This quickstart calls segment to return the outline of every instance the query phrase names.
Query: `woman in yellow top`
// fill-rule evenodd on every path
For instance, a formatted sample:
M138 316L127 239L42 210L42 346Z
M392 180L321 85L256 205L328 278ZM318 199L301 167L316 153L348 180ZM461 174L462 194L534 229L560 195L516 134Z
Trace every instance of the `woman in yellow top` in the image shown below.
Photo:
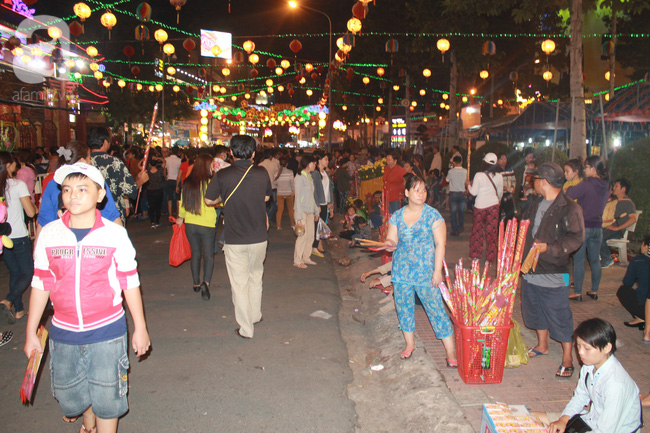
M212 169L213 158L209 155L203 153L195 159L192 171L183 183L179 211L179 218L175 221L179 225L185 222L186 235L190 244L192 254L191 259L191 269L193 281L193 290L201 293L201 298L206 301L210 299L209 285L213 271L214 242L216 229L216 211L214 207L207 206L204 201L205 190L213 174ZM203 259L203 279L201 283L200 273L201 261Z
M574 186L581 182L585 178L584 168L582 163L579 159L575 158L567 161L564 166L564 172L566 180L563 186L563 192L565 192L569 187Z

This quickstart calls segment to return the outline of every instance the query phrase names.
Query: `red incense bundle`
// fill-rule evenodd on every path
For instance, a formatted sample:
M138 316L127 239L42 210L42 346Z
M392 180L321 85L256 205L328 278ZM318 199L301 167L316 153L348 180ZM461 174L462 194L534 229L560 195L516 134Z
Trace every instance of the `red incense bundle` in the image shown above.
M20 392L21 401L25 404L31 401L35 382L37 377L41 361L43 356L43 352L38 352L35 350L30 356L21 387ZM42 325L37 332L37 336L41 344L41 346L44 350L48 336L48 332Z

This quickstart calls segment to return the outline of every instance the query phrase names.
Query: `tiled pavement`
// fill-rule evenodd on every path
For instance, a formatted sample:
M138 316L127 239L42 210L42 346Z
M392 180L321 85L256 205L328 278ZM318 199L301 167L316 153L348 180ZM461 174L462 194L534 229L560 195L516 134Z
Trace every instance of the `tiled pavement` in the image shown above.
M448 386L463 409L467 418L477 432L480 428L483 403L494 402L505 402L511 404L523 404L532 410L539 410L561 412L573 393L578 377L579 367L578 358L574 355L574 365L577 371L571 379L560 379L555 377L555 373L561 361L561 348L559 343L551 341L549 355L532 358L528 364L514 369L505 369L502 383L489 385L468 385L463 382L457 370L446 368L445 355L442 345L436 338L423 310L420 306L416 311L416 330L426 349L440 370ZM608 269L604 269L597 302L585 296L583 302L571 302L575 325L588 318L599 317L611 322L616 329L618 340L616 356L636 382L643 394L650 390L650 372L647 366L650 353L650 346L642 343L642 332L636 329L624 327L623 322L631 319L630 315L625 311L616 298L616 292L624 276L625 268L621 266L614 266ZM458 237L448 237L446 258L450 268L461 258L467 258L469 254L469 233L471 229L471 217L466 219L466 230ZM524 327L521 315L520 295L518 290L513 316L521 326L522 337L529 348L536 344L535 332ZM590 273L587 269L583 293L590 288Z

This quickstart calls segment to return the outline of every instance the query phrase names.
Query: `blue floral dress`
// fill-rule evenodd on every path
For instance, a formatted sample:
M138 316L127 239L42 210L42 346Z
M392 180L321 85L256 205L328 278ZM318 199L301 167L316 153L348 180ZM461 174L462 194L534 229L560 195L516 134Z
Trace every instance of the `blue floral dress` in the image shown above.
M414 332L415 328L414 311L414 294L417 293L423 305L437 338L441 339L451 336L453 332L451 322L448 317L438 288L432 286L432 280L435 267L435 245L433 230L445 221L437 210L425 204L420 217L412 226L408 227L403 218L404 207L394 213L388 223L397 226L399 242L393 255L392 274L396 307L401 330L405 332Z

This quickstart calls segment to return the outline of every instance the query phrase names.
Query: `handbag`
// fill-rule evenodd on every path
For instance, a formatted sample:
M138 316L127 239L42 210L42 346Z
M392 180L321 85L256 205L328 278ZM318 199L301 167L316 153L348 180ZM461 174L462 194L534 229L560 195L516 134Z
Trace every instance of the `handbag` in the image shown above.
M567 424L565 429L565 433L584 433L592 431L592 430L587 424L581 417L581 415L577 414L571 417Z
M191 248L185 232L185 223L181 224L182 225L173 224L173 233L170 244L169 257L169 264L172 266L177 267L191 258Z

